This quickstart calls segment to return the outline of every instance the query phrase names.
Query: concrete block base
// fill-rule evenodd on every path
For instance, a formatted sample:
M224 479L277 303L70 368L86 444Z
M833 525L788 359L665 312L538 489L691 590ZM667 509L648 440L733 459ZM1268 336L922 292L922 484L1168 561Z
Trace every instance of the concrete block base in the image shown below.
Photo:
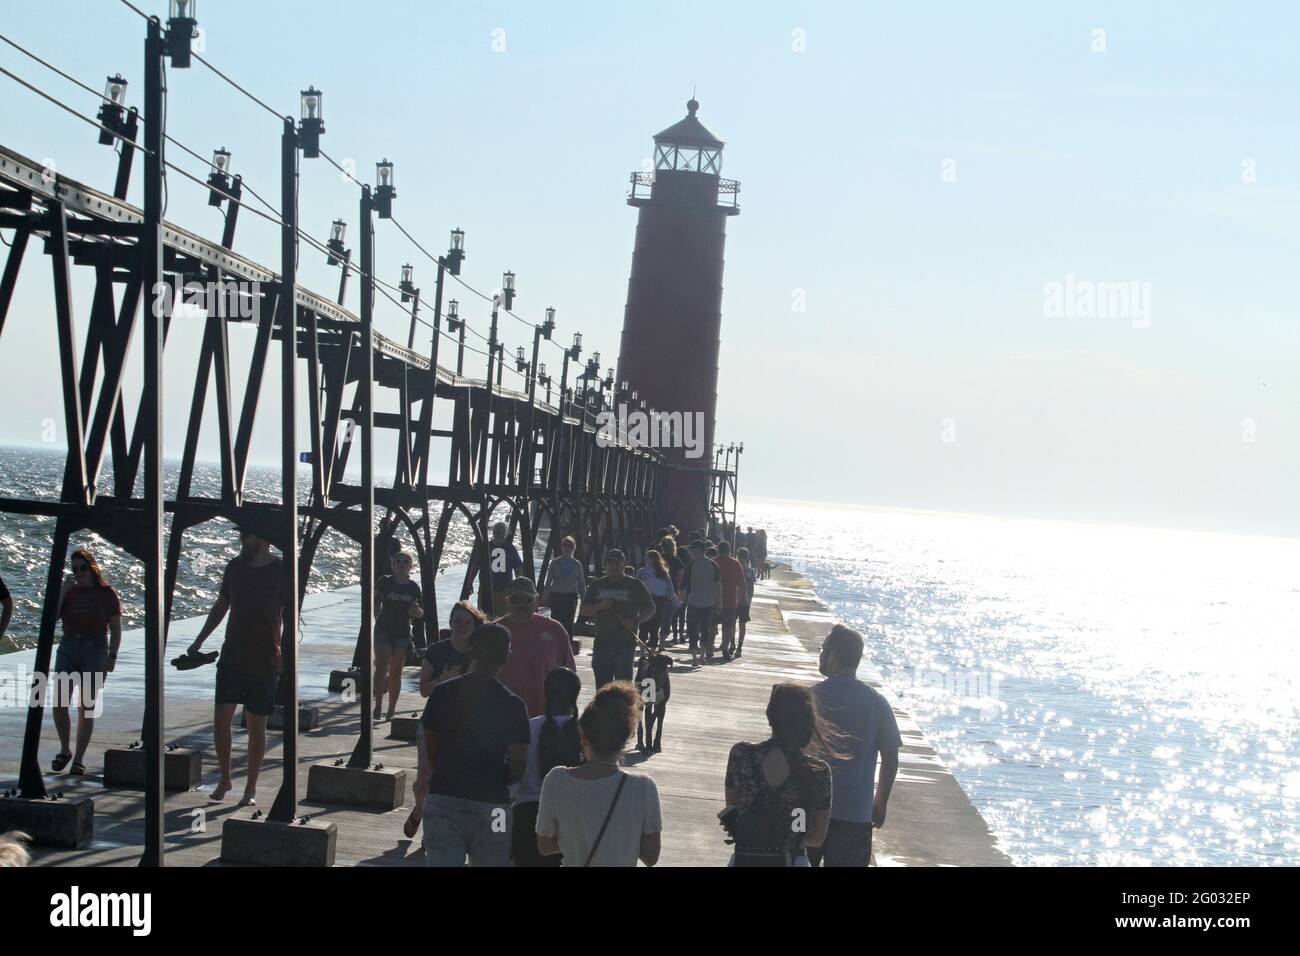
M345 805L388 812L400 808L404 803L407 771L403 769L378 769L358 768L329 764L315 764L309 768L307 800L321 803Z
M328 689L332 693L343 693L346 686L351 686L353 692L359 695L359 689L362 672L358 669L331 670Z
M88 845L93 837L94 802L88 795L54 799L31 799L19 797L0 797L0 833L14 831L25 833L34 844L69 849L77 849Z
M264 818L232 817L225 822L222 829L221 860L229 864L256 866L326 867L334 865L338 829L334 823L319 823L314 821L286 823L270 821Z
M417 715L394 716L390 724L390 738L409 741L415 741L421 730L421 716Z
M145 752L143 748L111 748L104 752L104 786L108 788L141 789L145 788ZM200 785L202 770L202 752L186 748L178 748L164 752L164 786L167 791L177 792L190 790Z
M317 729L320 724L320 711L315 705L299 704L299 731L303 732ZM276 705L273 712L268 718L267 725L268 729L279 730L283 729L283 705ZM247 724L245 711L241 708L239 720L240 726L246 728Z

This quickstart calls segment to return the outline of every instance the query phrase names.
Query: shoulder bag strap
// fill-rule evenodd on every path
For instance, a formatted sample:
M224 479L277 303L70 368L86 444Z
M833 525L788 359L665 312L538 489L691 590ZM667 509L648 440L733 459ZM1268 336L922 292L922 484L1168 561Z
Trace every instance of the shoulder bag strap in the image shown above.
M615 808L627 779L627 773L619 771L620 780L614 796L601 828L583 865L585 867L590 866L612 817Z

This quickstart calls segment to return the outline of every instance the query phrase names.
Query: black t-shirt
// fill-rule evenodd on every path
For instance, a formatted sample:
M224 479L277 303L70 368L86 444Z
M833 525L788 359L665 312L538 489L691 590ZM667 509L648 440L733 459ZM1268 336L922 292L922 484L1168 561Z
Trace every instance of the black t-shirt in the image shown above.
M613 601L613 606L609 609L598 612L595 618L595 641L614 645L635 644L637 628L632 616L643 609L654 610L655 604L644 584L636 577L625 576L603 576L590 582L584 602L596 603L606 600Z
M664 559L668 568L670 577L674 583L674 588L684 588L686 584L684 576L686 569L685 563L678 556L673 556Z
M453 671L457 674L464 674L468 669L469 660L467 652L458 650L450 639L440 640L429 646L425 653L425 659L431 666L433 670L433 679L438 680L442 677L445 671Z
M390 640L411 639L411 623L410 610L413 604L420 603L422 591L419 585L412 580L398 581L394 576L386 575L379 579L376 592L376 598L379 610L377 623L379 631Z
M511 744L528 745L530 740L528 713L524 702L493 677L472 673L438 685L431 691L421 723L434 734L435 747L428 793L461 799L502 804L509 802L508 757Z

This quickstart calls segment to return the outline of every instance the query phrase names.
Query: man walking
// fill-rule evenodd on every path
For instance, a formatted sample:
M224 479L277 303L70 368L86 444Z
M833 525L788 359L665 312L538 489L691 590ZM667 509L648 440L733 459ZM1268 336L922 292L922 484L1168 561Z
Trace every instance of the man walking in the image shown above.
M530 734L527 712L523 702L497 679L511 651L508 629L496 623L478 628L470 638L470 672L435 686L429 696L422 719L429 764L429 782L423 817L423 842L428 866L438 867L474 866L501 867L510 866L510 785L519 781L525 772Z
M497 679L525 703L530 718L543 715L545 711L544 683L547 675L557 667L577 671L568 633L560 623L537 612L538 595L532 579L521 577L512 581L508 593L510 612L498 622L507 628L511 638L509 655Z
M522 565L522 559L509 537L508 526L502 521L493 526L491 539L488 543L489 573L488 580L484 581L481 569L479 574L480 606L489 616L500 615L507 610L505 596L511 582Z
M820 712L845 738L836 748L850 753L847 759L831 759L833 798L828 832L821 847L808 849L811 866L842 867L868 866L871 858L872 830L884 825L888 800L897 772L901 736L891 707L882 695L855 676L864 648L863 636L853 629L836 624L824 640L818 668L826 678L812 689ZM878 753L880 758L880 786L874 787Z
M594 579L590 584L582 604L581 613L594 619L595 627L592 662L597 690L613 680L632 680L638 631L641 624L655 615L655 604L644 584L637 577L626 574L624 553L618 549L611 549L606 555L604 576Z
M247 528L240 529L241 551L225 568L217 600L188 653L195 656L229 610L230 616L216 673L214 717L214 738L221 780L210 795L212 800L221 801L232 787L231 763L232 723L237 705L244 705L248 740L247 781L240 806L254 805L258 778L266 747L266 722L273 711L281 662L281 636L286 596L283 560L271 554L269 543Z
M693 667L712 660L713 654L712 615L720 600L721 594L719 569L716 563L706 557L706 542L698 538L691 545L692 560L687 568L686 581L687 631Z
M731 544L724 540L718 546L717 564L719 569L720 587L720 622L722 633L722 654L724 661L728 662L732 660L735 650L736 629L739 615L739 608L745 594L745 580L744 569L738 560L731 555Z

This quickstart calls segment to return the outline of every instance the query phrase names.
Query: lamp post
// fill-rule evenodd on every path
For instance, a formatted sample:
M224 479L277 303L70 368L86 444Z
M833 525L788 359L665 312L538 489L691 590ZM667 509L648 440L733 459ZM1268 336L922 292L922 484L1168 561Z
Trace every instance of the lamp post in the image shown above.
M420 290L413 285L413 266L408 263L402 267L399 285L400 301L404 303L411 303L409 332L407 350L413 350L416 327L418 320L420 301Z
M212 170L207 180L209 187L208 205L219 208L230 189L230 182L229 173L231 154L224 147L214 151L212 160L210 165Z
M174 68L182 69L191 67L191 42L196 33L197 0L170 0L168 22L166 36L166 51Z
M312 85L306 90L300 92L300 131L302 155L306 158L319 158L319 138L325 131L323 119L323 94Z
M125 97L129 82L119 74L107 77L102 101L98 114L98 119L101 126L97 141L102 145L111 145L120 140L122 145L118 160L118 168L114 191L115 198L125 200L129 188L130 174L135 147L134 143L139 130L139 114L135 108L125 109Z
M459 333L456 371L458 376L463 376L464 366L465 336L465 323L458 315L458 301L454 299L448 303L447 321L449 331Z

